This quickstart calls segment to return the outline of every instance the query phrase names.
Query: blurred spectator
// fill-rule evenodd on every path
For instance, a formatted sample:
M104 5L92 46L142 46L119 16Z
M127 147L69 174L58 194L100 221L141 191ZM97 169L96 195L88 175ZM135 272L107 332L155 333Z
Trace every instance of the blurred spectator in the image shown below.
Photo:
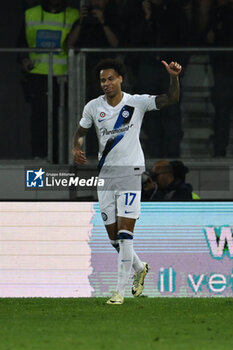
M134 16L135 13L138 13L138 0L109 0L109 3L111 6L112 11L118 20L117 26L118 24L119 45L121 47L128 47L128 43L130 42L129 38L131 25L131 21Z
M130 42L130 46L135 47L148 47L152 48L161 47L180 47L190 44L192 25L187 8L191 6L191 0L184 1L178 0L142 0L140 4L138 12L131 22ZM144 130L146 134L145 147L146 153L153 157L179 157L180 153L180 144L183 134L181 123L180 105L178 104L155 113L151 111L144 120ZM152 94L160 94L167 90L169 81L165 71L161 63L162 59L169 61L174 60L179 61L184 66L188 60L186 55L179 56L173 52L169 54L164 52L157 52L155 53L143 53L138 55L138 59L131 63L134 64L135 88L139 93L143 93L148 92Z
M66 6L66 0L42 0L40 5L32 7L25 11L25 17L19 39L19 47L32 48L64 48L62 52L53 56L53 76L58 77L67 74L67 54L64 45L65 39L73 24L79 16L78 10ZM43 158L47 157L48 151L48 99L48 88L47 79L49 68L49 55L46 53L41 53L31 52L30 54L22 53L19 58L26 78L26 84L24 84L26 97L29 101L31 105L31 128L32 150L32 156ZM53 161L57 163L58 137L58 113L57 108L59 104L59 86L56 78L53 79L54 86L53 97L54 112L53 119L53 141L54 157Z
M214 156L219 157L226 157L227 147L229 143L230 125L230 119L232 114L233 102L233 56L232 52L218 52L211 55L211 61L215 84L212 93L212 101L215 108L214 127ZM212 26L207 35L208 42L214 46L221 47L233 47L233 0L217 0L213 20Z
M185 176L189 170L182 162L177 160L169 162L165 160L160 160L153 165L151 174L146 177L144 176L142 195L142 200L184 200L199 199L199 196L194 193L191 184L186 183Z
M134 43L140 43L147 47L151 47L151 44L156 47L178 47L188 45L190 45L191 35L193 28L192 17L191 13L192 9L192 0L139 0L139 5L134 24L131 33L137 33L138 37L133 36L131 40ZM171 53L172 58L174 53Z
M114 12L114 6L107 0L82 0L80 3L80 17L74 24L67 38L66 42L68 48L115 48L119 46L119 42L118 31L119 33L118 19ZM100 49L100 52L87 54L86 59L86 100L88 101L100 93L99 81L96 80L95 67L99 60L105 57L112 57L116 56L108 53L104 54ZM96 155L96 133L93 126L87 137L86 148L86 153L89 155Z
M215 2L215 0L192 0L193 6L193 14L194 30L195 34L194 41L194 45L201 46L199 45L204 45L205 47L206 42L204 39L205 35L209 28L211 22L212 16L212 12L214 8Z
M116 33L117 31L117 20L111 10L111 6L108 6L108 0L82 0L80 3L80 18L75 22L71 31L68 36L66 41L68 47L76 47L74 48L89 47L101 48L110 47L118 47L119 41Z

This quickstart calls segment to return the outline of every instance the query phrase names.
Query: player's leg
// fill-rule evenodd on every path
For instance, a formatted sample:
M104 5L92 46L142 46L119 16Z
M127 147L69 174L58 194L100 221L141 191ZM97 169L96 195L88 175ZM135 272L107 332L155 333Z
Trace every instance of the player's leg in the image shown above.
M119 244L117 232L118 232L117 225L116 211L115 204L115 197L113 191L100 191L98 194L99 203L100 207L101 215L104 222L105 227L107 231L111 245L115 248L118 253L119 251Z
M118 226L116 221L115 223L107 225L105 225L106 230L108 234L111 245L114 247L119 254L120 248L118 236ZM143 263L142 262L136 253L134 249L133 251L133 264L132 266L135 272L141 271L143 267ZM121 220L125 218L119 218Z
M109 304L122 304L124 300L124 294L125 288L128 282L131 270L133 263L135 271L141 271L143 268L143 264L136 254L133 249L133 232L136 219L123 217L118 218L118 222L115 222L116 220L115 197L112 191L100 192L98 195L101 213L109 238L111 243L114 247L119 253L118 260L118 281L116 291L113 295L107 302ZM117 196L117 200L118 202L120 197L122 197L120 201L124 201L123 194L121 195L123 196Z
M99 191L98 194L99 203L101 212L102 218L104 222L106 230L108 234L111 245L115 248L118 253L120 248L119 245L118 232L119 230L117 222L116 211L115 196L113 191ZM137 255L134 250L133 255L133 267L136 272L142 268L142 263ZM125 223L125 218L122 217L120 220L120 224L122 228L127 227ZM133 232L133 229L135 224L135 220L133 220L133 224L130 224L129 231Z
M120 249L118 257L118 274L117 289L122 296L124 297L126 287L128 283L133 263L134 254L133 245L133 231L135 223L135 219L127 218L118 218L118 236ZM124 221L124 225L121 225L121 221Z
M125 287L128 281L132 265L133 264L137 274L142 272L144 269L144 265L133 250L133 232L136 218L139 216L140 208L140 199L141 195L140 190L136 193L120 191L116 197L114 191L99 191L98 194L101 213L103 220L111 242L117 251L119 250L118 246L118 238L120 238L120 249L118 269L118 285L117 290L107 302L109 304L122 304L124 300L124 293ZM116 224L116 214L118 212L118 221ZM141 181L140 177L136 178L137 182ZM131 218L128 218L129 215L135 217Z
M141 191L136 190L132 192L121 192L118 198L117 203L117 211L118 219L117 223L118 229L118 234L120 246L120 253L122 248L123 244L125 244L124 253L127 257L127 250L133 252L133 261L132 265L135 271L133 281L132 294L135 296L139 296L142 292L144 288L144 280L149 270L149 265L146 263L141 261L134 250L133 246L133 235L135 223L140 214L140 207ZM125 278L122 277L122 284L126 284L119 288L125 288L127 282L125 273ZM141 178L135 177L131 180L137 182ZM121 237L125 235L126 239L122 240ZM129 280L130 272L131 271L127 270ZM135 189L140 188L136 184ZM122 260L126 259L123 256ZM121 283L120 278L119 279L119 283ZM119 258L120 261L120 255Z
M117 218L118 235L121 230L127 231L133 236L134 228L136 220L139 218L140 214L141 189L141 175L136 175L128 177L122 181L124 184L124 188L133 189L129 191L117 191ZM133 267L135 271L142 269L142 263L133 248Z
M136 220L123 217L118 217L117 225L118 233L120 229L121 230L125 230L130 232L133 234ZM137 272L143 269L143 264L142 262L136 253L134 249L133 250L133 262L132 266L135 271Z
M119 245L117 249L118 242L117 229L116 214L115 195L114 191L97 191L98 195L99 202L101 214L107 231L109 236L110 241L113 246L119 251ZM115 291L112 296L107 302L107 304L123 304L124 300L124 297L118 292L120 291Z
M135 223L140 214L140 205L141 191L136 189L140 188L141 177L134 176L127 179L130 181L135 183L134 185L135 191L119 191L117 194L117 212L118 220L117 218L118 235L120 247L120 251L118 259L118 288L121 294L124 295L126 287L128 283L131 271L132 266L134 265L134 269L138 272L143 270L143 264L135 252L133 246L133 236Z
M130 275L130 270L122 264L122 260L127 259L131 255L128 255L132 249L133 259L132 265L135 271L133 278L132 294L136 297L140 296L142 294L144 287L144 281L147 274L150 268L149 264L145 262L142 262L136 253L133 247L133 239L127 245L126 240L121 240L121 235L127 233L133 237L134 226L136 220L122 217L118 217L118 226L119 230L118 233L120 245L120 253L122 249L122 254L123 255L119 254L119 264L123 265L118 266L118 290L123 294L128 282ZM124 273L120 272L123 268Z
M117 193L111 189L115 187L119 186L120 181L113 179L107 179L104 188L104 190L99 187L97 192L98 196L101 214L109 237L110 242L119 254L119 246L118 233L119 229L117 223L117 198L120 196L118 195L116 199L115 193ZM141 177L139 176L134 176L129 179L124 177L123 179L124 185L129 186L135 181L139 183L134 186L141 186ZM133 268L137 271L143 266L139 259L135 252L134 254ZM124 204L125 200L124 196L127 194L123 191L121 191L123 204L119 205L124 206L123 211L124 215L124 208L126 212L128 205ZM137 199L139 202L136 209L138 214L140 210L140 192ZM134 221L132 228L128 229L132 231L135 223ZM132 212L130 210L127 216ZM131 199L130 199L129 204L131 204ZM121 220L121 226L123 223ZM129 193L129 198L131 194ZM134 194L133 197L134 200Z
M114 248L115 248L118 253L120 252L120 248L119 244L118 235L117 222L114 222L114 223L106 225L105 225L110 241L110 242ZM123 304L124 300L124 294L120 294L122 293L118 290L118 285L115 292L114 292L109 300L107 300L107 304ZM118 269L118 274L119 272L119 267ZM118 258L119 260L119 255Z
M118 219L118 223L113 223L105 226L111 243L118 252L119 253L118 260L118 279L116 291L113 295L107 302L109 304L119 304L123 303L123 299L126 286L127 286L132 266L134 264L134 270L138 272L143 270L143 264L135 252L133 248L133 232L135 223L135 219L120 217ZM122 230L118 230L118 224L121 229Z
M119 254L119 244L118 235L117 222L114 222L114 223L107 225L105 225L106 230L108 234L111 245L114 247Z
M101 215L108 234L111 245L119 252L119 244L117 234L118 231L117 226L116 205L115 198L115 192L113 189L113 185L111 179L105 179L105 181L104 188L98 187L97 193L98 197Z

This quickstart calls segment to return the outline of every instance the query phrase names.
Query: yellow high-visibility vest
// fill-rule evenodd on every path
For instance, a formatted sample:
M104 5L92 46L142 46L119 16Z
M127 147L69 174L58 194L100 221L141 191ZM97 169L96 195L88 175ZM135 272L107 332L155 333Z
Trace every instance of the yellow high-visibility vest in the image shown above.
M79 10L69 7L68 7L63 11L59 13L52 13L44 11L41 5L39 5L25 11L26 35L27 44L29 48L43 48L47 49L52 48L61 48L65 50L58 54L53 54L53 75L63 75L67 73L67 53L64 48L64 41L73 24L79 17ZM47 75L49 70L49 53L37 53L33 52L29 54L29 59L33 62L34 68L29 72L36 74L43 74Z
M200 198L196 193L192 192L192 199L195 200L199 200Z

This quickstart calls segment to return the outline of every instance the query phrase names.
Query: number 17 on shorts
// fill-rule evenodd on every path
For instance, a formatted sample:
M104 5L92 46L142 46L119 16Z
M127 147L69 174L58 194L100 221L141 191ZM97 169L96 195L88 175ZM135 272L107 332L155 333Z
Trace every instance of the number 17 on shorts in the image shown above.
M118 199L117 202L118 216L125 217L133 218L137 219L139 217L140 213L140 203L141 191L136 191L134 192L125 192L120 194Z

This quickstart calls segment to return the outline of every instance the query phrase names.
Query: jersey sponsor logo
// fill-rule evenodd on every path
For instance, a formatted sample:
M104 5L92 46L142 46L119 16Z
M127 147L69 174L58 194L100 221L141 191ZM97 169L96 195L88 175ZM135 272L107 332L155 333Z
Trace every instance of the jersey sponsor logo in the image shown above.
M100 128L101 137L102 136L109 135L113 135L122 133L127 131L135 124L133 124L126 126L126 127L114 130L115 129L111 130L107 130L106 128Z
M129 211L125 210L125 214L129 214L134 213L133 211Z

